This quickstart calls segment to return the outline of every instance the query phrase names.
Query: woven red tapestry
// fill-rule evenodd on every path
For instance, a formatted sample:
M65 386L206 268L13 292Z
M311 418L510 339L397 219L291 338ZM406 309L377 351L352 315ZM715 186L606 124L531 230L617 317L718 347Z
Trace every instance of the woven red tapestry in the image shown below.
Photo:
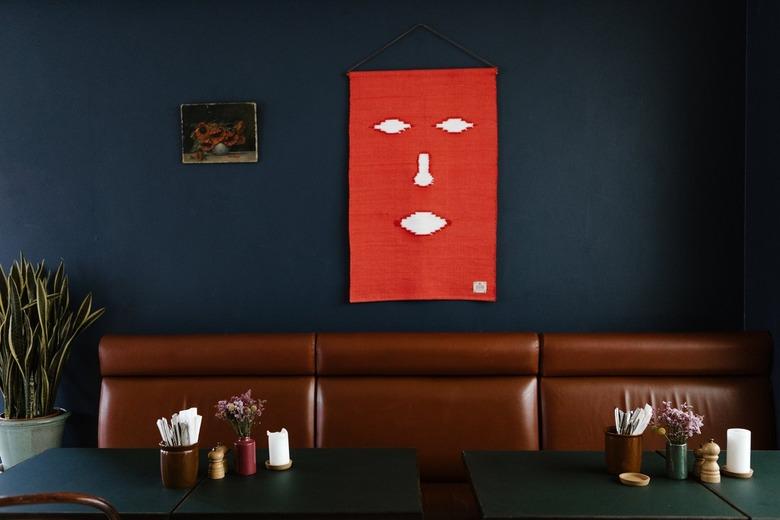
M350 302L391 300L475 300L496 301L497 133L496 68L471 68L465 69L411 70L350 72L349 173Z

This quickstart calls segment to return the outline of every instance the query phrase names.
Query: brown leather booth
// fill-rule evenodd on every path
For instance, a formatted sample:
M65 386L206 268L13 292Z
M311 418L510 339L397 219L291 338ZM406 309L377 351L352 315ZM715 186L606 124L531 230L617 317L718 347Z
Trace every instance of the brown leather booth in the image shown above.
M196 406L203 417L200 440L200 446L213 446L219 441L229 443L235 436L228 424L214 417L214 405L219 400L252 389L254 396L266 399L268 403L262 426L276 431L284 426L288 429L292 445L296 447L314 447L315 372L314 367L314 334L232 334L227 335L107 336L101 339L99 353L102 378L98 430L99 447L154 447L160 440L155 420L187 407Z
M603 450L604 426L614 422L613 408L632 409L648 403L655 406L666 400L677 404L688 402L705 418L702 436L692 440L694 444L713 437L725 450L726 428L743 427L752 430L752 444L755 449L775 449L775 426L770 377L772 342L768 333L670 334L636 334L543 334L541 392L542 449L555 450ZM662 449L665 442L663 437L648 432L643 439L644 449Z
M491 450L602 450L604 427L610 423L614 407L635 407L669 398L676 403L688 401L706 416L702 439L711 436L725 446L725 428L739 426L752 429L754 448L775 448L774 416L769 375L772 344L768 333L701 334L556 334L516 333L325 333L144 336L105 336L100 343L100 359L102 379L99 424L100 447L149 447L160 441L154 420L188 406L197 406L204 417L201 439L203 446L232 441L234 433L211 413L215 401L250 388L269 403L260 429L288 428L293 447L416 447L426 518L479 518L479 513L464 470L460 451L472 449ZM645 449L662 447L661 437L645 435Z
M509 333L389 334L354 333L350 334L319 334L317 338L318 395L316 446L321 447L412 447L417 449L426 518L435 518L438 512L442 518L478 517L478 510L463 467L461 452L466 449L499 450L538 450L537 377L539 346L537 334Z

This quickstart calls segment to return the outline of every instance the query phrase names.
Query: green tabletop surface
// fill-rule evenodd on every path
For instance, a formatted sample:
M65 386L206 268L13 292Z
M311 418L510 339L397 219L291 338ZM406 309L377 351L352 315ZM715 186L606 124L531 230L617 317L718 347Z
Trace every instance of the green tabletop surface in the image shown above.
M190 490L179 490L167 489L162 486L159 463L159 449L112 449L58 448L48 450L37 456L20 463L0 474L0 495L7 496L45 492L59 492L63 491L87 493L103 497L113 504L123 518L140 518L167 517ZM93 515L97 518L104 517L98 510L83 506L64 504L48 504L32 506L17 506L0 508L0 518L17 517L81 517Z
M464 453L464 458L484 519L535 518L698 518L745 518L742 514L695 480L674 481L665 477L664 458L653 452L646 452L643 457L642 472L653 478L647 487L630 487L622 485L616 477L606 473L604 452L558 452L546 451L524 452L492 452L470 451Z
M422 511L416 454L414 449L320 449L292 449L293 467L285 471L269 471L262 466L267 457L267 450L257 450L257 474L249 477L238 476L232 471L222 480L203 480L174 512L174 519L201 518L328 518L371 519L422 518Z
M757 451L751 451L751 465L754 471L753 477L749 479L743 479L721 476L721 482L717 484L704 483L706 486L752 519L780 519L780 451ZM718 461L721 467L726 464L726 453L724 449L721 453ZM689 452L689 461L696 458Z

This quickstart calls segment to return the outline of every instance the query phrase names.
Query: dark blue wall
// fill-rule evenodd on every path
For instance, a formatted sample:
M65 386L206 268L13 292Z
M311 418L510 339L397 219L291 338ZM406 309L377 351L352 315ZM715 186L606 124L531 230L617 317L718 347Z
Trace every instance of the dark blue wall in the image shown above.
M325 330L684 330L741 328L743 308L744 8L743 2L615 1L393 1L177 2L4 2L0 15L0 260L5 265L22 249L32 258L65 259L77 293L90 288L109 312L81 342L69 366L59 402L77 412L68 432L69 443L94 443L98 386L96 342L104 332L151 332ZM499 64L499 193L498 302L347 303L347 68L399 32L421 21L431 25ZM183 102L256 100L262 111L260 163L247 165L180 165L178 105ZM370 64L377 68L475 65L474 61L425 33L418 33Z
M780 214L778 201L780 197L780 98L780 42L777 37L780 26L780 3L766 0L751 0L748 5L748 37L746 125L747 149L746 193L745 324L747 328L770 330L775 338L780 338ZM776 340L774 361L775 403L780 402L780 356Z

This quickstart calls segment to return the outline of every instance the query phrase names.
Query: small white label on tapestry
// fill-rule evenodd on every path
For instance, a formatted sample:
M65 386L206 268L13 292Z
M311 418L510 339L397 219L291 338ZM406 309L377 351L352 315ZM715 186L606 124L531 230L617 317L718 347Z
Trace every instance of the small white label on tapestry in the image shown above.
M486 294L487 292L487 282L485 281L474 281L473 284L473 293L478 294Z

